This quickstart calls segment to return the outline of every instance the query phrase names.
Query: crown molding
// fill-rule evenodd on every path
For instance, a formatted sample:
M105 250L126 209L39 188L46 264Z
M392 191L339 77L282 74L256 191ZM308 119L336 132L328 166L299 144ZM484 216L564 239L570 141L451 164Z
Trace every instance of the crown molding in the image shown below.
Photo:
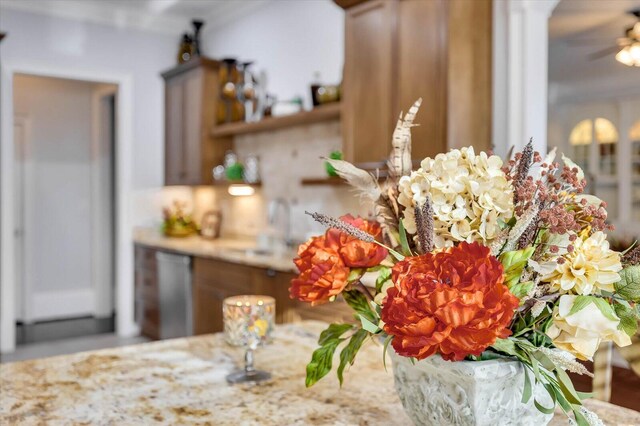
M58 17L84 22L96 23L123 29L127 28L143 31L175 36L191 30L191 19L200 18L205 21L204 32L221 27L250 14L274 0L257 0L242 2L238 1L232 2L218 3L216 8L203 16L194 16L189 18L167 14L161 11L128 9L118 9L109 4L79 0L60 0L47 2L27 0L3 0L0 4L0 10L5 9Z

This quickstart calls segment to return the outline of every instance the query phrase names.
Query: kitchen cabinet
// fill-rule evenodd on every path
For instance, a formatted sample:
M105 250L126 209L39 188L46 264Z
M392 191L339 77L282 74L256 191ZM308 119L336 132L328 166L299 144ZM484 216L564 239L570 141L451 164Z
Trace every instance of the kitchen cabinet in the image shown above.
M295 277L293 273L237 264L220 260L200 258L196 257L194 261L193 279L194 335L223 331L222 304L224 298L237 295L250 294L270 295L276 299L276 323L294 322L313 319L328 322L347 322L355 320L353 313L342 299L323 305L312 307L308 304L289 299L289 288L291 279Z
M372 0L366 1L336 0L337 4L345 8L345 59L343 85L343 148L346 159L356 163L374 163L386 160L390 147L391 136L400 111L406 111L418 97L423 97L423 103L415 122L421 125L412 129L412 154L414 159L421 159L445 151L449 148L473 144L478 149L490 149L491 127L491 0Z
M165 81L165 185L209 185L212 181L212 167L223 162L224 152L231 147L231 141L227 138L216 138L210 134L215 124L215 108L218 101L218 61L202 58L195 58L161 74Z
M328 322L354 322L354 314L341 298L333 302L313 307L309 304L289 299L289 285L295 274L261 267L245 265L221 260L194 256L192 260L192 310L193 334L197 335L223 331L222 307L224 299L231 296L250 294L258 294L272 296L276 301L276 323L296 322L304 320L316 320ZM135 306L136 318L142 334L155 340L162 337L158 277L158 263L156 254L164 251L141 245L135 245Z
M216 260L195 257L193 264L193 297L194 335L223 331L222 307L224 298L232 296L247 294L257 294L272 295L254 278L255 272L253 267Z
M134 278L135 286L135 302L134 309L136 321L140 326L141 330L141 334L155 340L160 338L160 323L159 292L156 254L156 250L140 246L135 246L135 274Z

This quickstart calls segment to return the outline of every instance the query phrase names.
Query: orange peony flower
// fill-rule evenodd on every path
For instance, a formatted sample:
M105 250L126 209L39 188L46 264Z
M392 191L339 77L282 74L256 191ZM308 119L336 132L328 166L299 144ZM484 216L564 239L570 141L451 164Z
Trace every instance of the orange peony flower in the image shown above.
M457 246L449 248L444 251L407 258L393 266L392 279L395 285L388 289L381 312L385 332L393 336L392 345L399 355L421 359L438 352L446 360L460 361L469 355L479 355L498 338L505 338L512 333L508 327L520 301L504 285L503 267L496 257L492 256L488 248L480 244L462 242Z
M367 243L336 229L329 229L326 234L327 245L338 252L347 266L353 268L367 268L379 265L387 256L388 252L385 248L373 243ZM355 218L350 215L344 215L340 219L376 237L381 234L381 229L380 224L374 221L370 221L359 217Z
M336 251L326 245L326 240L324 236L314 237L299 247L298 256L294 261L300 272L299 276L292 280L290 290L290 297L315 305L326 303L332 296L336 296L345 288L350 270Z

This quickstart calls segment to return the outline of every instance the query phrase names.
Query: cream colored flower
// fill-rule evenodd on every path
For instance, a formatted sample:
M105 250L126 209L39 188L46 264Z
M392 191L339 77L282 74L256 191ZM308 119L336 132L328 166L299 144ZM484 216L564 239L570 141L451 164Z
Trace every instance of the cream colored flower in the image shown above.
M501 168L503 164L498 156L488 156L483 151L477 156L471 146L425 159L421 163L421 168L400 179L398 202L405 207L403 222L408 233L415 234L416 230L414 209L416 205L421 205L429 194L433 205L436 232L435 243L436 248L446 247L462 241L472 242L476 241L486 244L496 237L500 231L499 221L507 222L513 215L513 189Z
M569 313L578 296L572 295L564 295L560 297L558 306L554 309L553 322L546 334L551 338L555 346L573 354L578 358L584 360L591 359L601 342L613 341L619 346L626 346L631 344L630 337L623 331L617 329L620 321L607 318L593 302L589 304L575 313L571 315Z
M603 232L599 231L585 239L577 238L574 243L574 252L563 254L564 263L558 263L553 271L542 277L542 281L550 282L552 291L585 295L594 294L599 294L603 291L614 292L614 283L620 280L618 272L622 269L619 253L610 250L606 236Z

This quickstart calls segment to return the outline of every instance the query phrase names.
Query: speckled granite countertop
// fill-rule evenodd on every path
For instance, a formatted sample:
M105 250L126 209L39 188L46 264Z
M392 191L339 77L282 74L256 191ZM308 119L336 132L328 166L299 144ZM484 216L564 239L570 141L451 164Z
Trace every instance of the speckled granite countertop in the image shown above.
M365 346L346 377L345 385L340 389L334 374L309 389L304 388L305 367L315 346L317 335L326 325L318 322L307 322L302 324L278 326L272 344L256 353L256 367L271 370L274 379L261 385L228 385L224 377L242 361L242 350L227 346L220 334L156 342L126 347L0 365L0 425L60 424L133 425L159 424L244 425L406 425L410 424L394 391L392 373L383 371L381 355L382 347L372 344ZM589 405L609 425L640 425L640 413L593 401ZM567 419L557 415L551 425L567 425Z
M263 255L254 253L250 250L255 248L255 240L247 238L222 238L214 240L209 240L196 236L181 238L170 238L163 235L154 229L138 228L134 230L134 243L148 247L194 256L217 259L236 263L288 272L295 272L296 270L293 260L296 254L294 251L287 251L282 253L270 255Z

